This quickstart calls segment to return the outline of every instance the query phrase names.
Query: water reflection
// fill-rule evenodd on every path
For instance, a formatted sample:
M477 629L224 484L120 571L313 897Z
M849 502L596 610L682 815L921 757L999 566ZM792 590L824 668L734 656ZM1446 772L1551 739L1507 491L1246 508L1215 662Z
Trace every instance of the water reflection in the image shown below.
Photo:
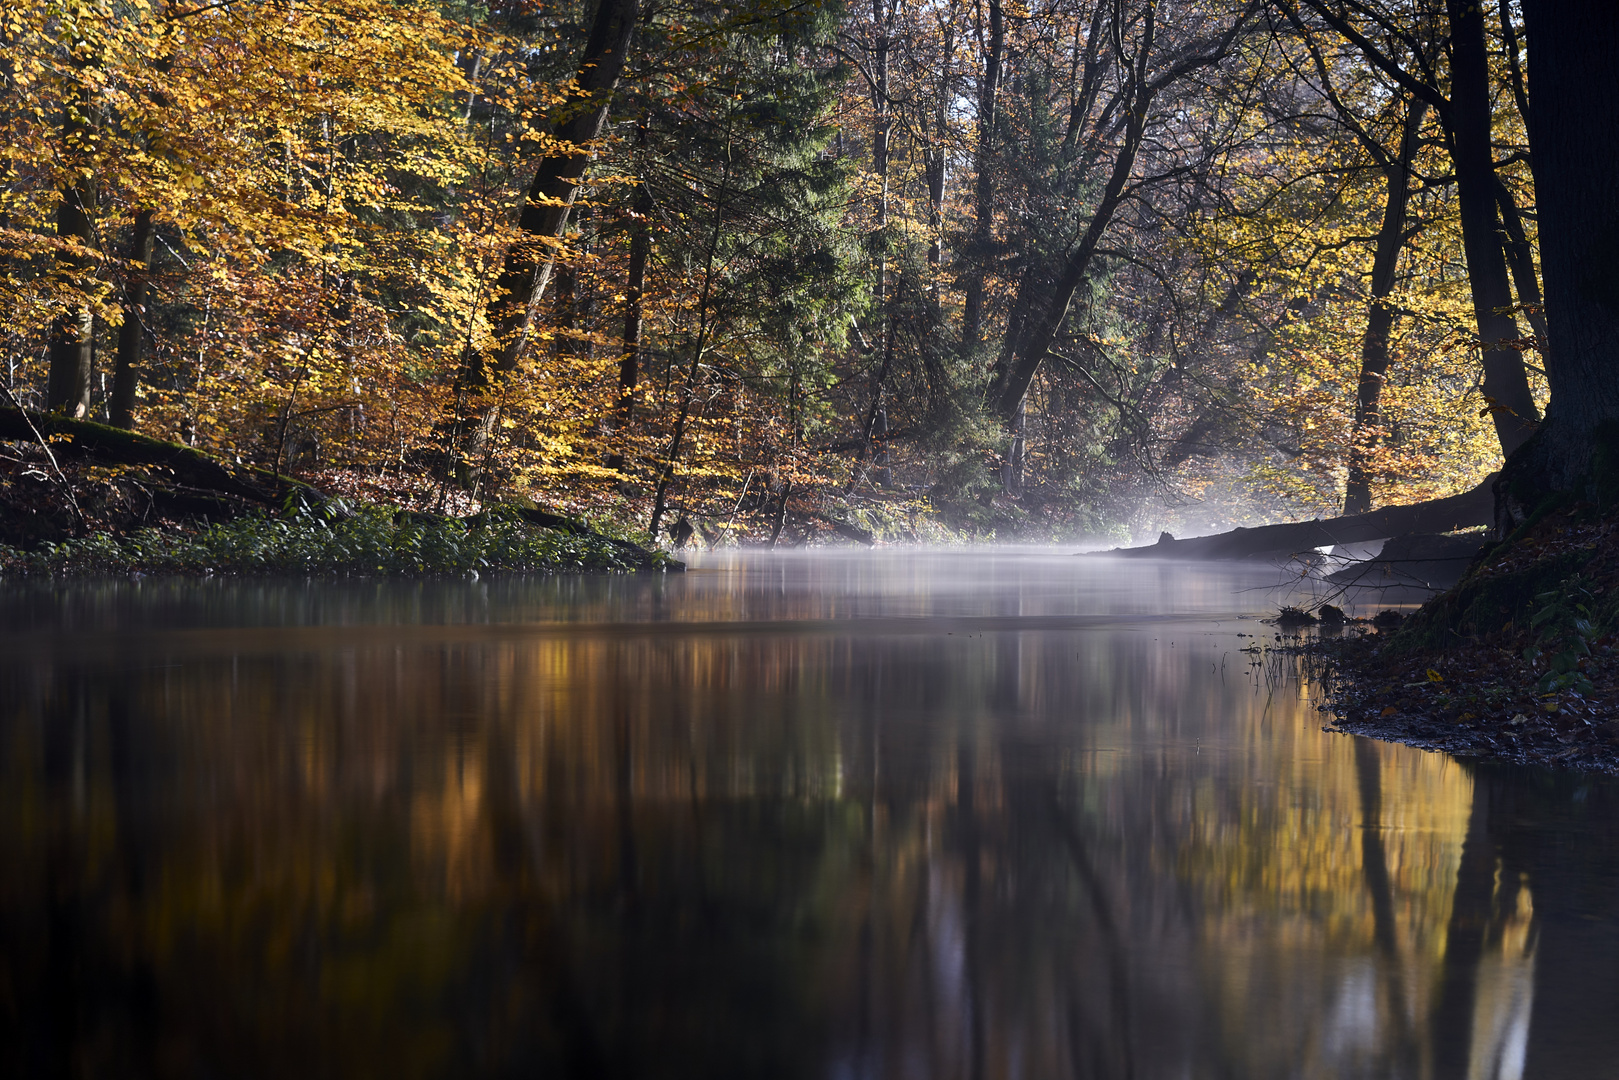
M1619 980L1613 785L1549 774L1470 770L1439 756L1325 734L1305 691L1248 666L1258 624L1234 616L1275 603L1255 576L1006 554L726 561L682 578L421 586L120 586L13 594L0 647L0 1038L11 1072L44 1075L445 1075L934 1077L1597 1076L1610 1071Z

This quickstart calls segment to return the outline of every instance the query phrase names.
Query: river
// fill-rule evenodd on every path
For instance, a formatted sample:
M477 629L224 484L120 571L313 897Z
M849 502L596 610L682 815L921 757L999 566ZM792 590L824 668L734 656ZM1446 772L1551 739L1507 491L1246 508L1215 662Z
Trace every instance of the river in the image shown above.
M1473 767L1436 754L1324 732L1320 702L1259 618L1286 599L1274 572L1114 561L1039 550L700 555L687 575L423 583L163 581L6 585L0 606L0 1072L21 1076L931 1078L1603 1077L1619 1072L1619 786L1581 774Z

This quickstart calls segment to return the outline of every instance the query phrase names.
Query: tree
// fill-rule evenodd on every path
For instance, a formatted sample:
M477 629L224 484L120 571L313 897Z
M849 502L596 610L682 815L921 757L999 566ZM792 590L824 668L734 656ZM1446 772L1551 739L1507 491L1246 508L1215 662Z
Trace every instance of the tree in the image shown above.
M1540 236L1550 350L1545 364L1552 397L1543 431L1508 465L1507 477L1527 482L1529 489L1579 491L1597 469L1610 470L1619 462L1619 349L1619 105L1619 82L1612 75L1612 57L1619 54L1619 12L1603 0L1524 0L1534 114L1529 131L1540 221Z
M1492 107L1483 6L1474 0L1446 0L1444 16L1448 30L1448 57L1436 49L1438 12L1428 0L1416 3L1347 4L1339 0L1303 0L1314 13L1406 92L1434 108L1445 130L1454 170L1483 374L1483 384L1504 456L1511 454L1531 435L1539 418L1517 343L1521 340L1512 312L1513 298L1497 217L1499 190L1491 143ZM1441 81L1448 74L1448 95ZM1448 58L1449 73L1440 64Z
M545 291L555 260L554 242L561 236L590 158L590 146L602 135L637 19L637 0L599 0L589 36L580 60L574 93L557 107L552 132L554 143L537 166L519 221L522 240L509 246L489 310L495 371L505 374L514 370L528 342L531 313ZM480 351L468 357L467 384L481 387L488 379L487 362Z
M1048 270L1050 286L1031 309L1029 320L988 392L996 412L1007 424L1013 422L1035 373L1056 340L1073 300L1121 203L1136 186L1135 163L1154 113L1155 100L1187 75L1223 61L1252 12L1252 6L1206 28L1191 18L1188 40L1160 41L1160 8L1151 2L1127 12L1123 5L1115 5L1114 23L1107 27L1113 50L1112 64L1123 81L1094 123L1093 142L1111 136L1116 140L1109 173L1076 243Z

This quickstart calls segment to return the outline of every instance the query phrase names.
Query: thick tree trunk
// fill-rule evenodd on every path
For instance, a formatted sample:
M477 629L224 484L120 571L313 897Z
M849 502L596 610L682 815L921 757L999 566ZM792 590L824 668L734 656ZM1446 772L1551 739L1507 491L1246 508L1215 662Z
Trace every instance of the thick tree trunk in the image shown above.
M963 345L969 349L976 347L982 338L986 275L993 235L993 156L1001 62L1005 44L1004 19L1000 0L988 0L988 38L978 96L977 139L975 150L974 225L967 258L962 337Z
M563 106L552 133L563 146L540 161L518 224L526 239L511 246L494 289L489 319L494 336L493 369L502 375L516 369L526 347L532 312L545 290L554 264L554 242L560 238L589 160L588 145L601 136L637 18L638 0L600 0L577 76L578 95ZM467 387L478 388L488 384L490 357L480 352L470 356L462 380Z
M1510 310L1513 299L1498 229L1496 178L1492 156L1490 84L1483 9L1475 0L1446 0L1452 37L1452 81L1448 119L1465 251L1482 354L1484 395L1490 400L1493 420L1504 455L1510 455L1532 435L1540 417L1529 389L1521 353L1509 343L1521 338Z
M1377 237L1370 287L1371 301L1363 344L1356 413L1350 449L1344 515L1357 515L1371 509L1370 482L1367 459L1378 438L1381 392L1390 363L1389 342L1396 313L1387 301L1395 282L1399 256L1404 243L1410 191L1410 172L1428 106L1421 101L1410 102L1397 156L1385 166L1387 189L1384 217Z
M1506 472L1549 490L1579 490L1596 463L1611 470L1619 461L1619 441L1612 426L1619 420L1619 196L1619 79L1613 78L1613 57L1619 56L1619 14L1609 0L1524 0L1535 119L1530 129L1550 351L1545 360L1551 396L1547 429ZM1608 462L1592 462L1597 443L1604 447Z
M154 212L145 208L136 214L131 244L130 267L125 284L123 322L120 331L109 410L110 423L115 427L130 429L134 428L134 408L146 327L146 306L148 299L154 228Z

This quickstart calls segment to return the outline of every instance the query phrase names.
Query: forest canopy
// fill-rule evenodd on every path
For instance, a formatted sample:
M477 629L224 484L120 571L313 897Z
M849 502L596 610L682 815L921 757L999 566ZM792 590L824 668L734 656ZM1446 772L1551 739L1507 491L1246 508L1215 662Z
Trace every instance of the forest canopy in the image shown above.
M1369 509L1465 492L1531 435L1546 405L1546 336L1529 135L1532 41L1513 0L873 0L854 4L615 0L428 5L405 0L17 0L0 15L0 337L10 404L121 426L362 497L444 508L518 497L664 534L679 519L712 540L778 537L796 521L888 532L925 519L1000 538L1150 535Z

